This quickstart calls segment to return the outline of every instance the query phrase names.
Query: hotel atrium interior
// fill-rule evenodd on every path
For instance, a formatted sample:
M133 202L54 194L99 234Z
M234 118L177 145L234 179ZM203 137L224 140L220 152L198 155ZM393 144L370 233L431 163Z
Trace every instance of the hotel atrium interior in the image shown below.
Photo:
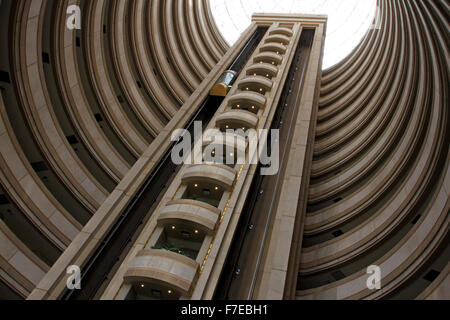
M442 0L0 0L0 300L413 300L450 300L450 196L449 139L450 3ZM256 132L259 144L271 156L269 161L239 161L238 154L250 157L252 140L245 132ZM181 164L173 160L182 140L190 145ZM215 144L212 136L225 134L233 139ZM189 162L187 154L210 160Z

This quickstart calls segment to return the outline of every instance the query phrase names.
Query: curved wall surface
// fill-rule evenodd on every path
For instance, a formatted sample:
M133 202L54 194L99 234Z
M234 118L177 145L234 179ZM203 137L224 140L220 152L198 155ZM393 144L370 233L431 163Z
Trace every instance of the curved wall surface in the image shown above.
M1 148L0 153L0 209L2 221L2 235L5 239L0 246L0 296L25 298L134 164L224 54L228 48L212 21L208 1L127 1L78 1L6 0L0 2L1 30L0 71L1 76L0 119ZM66 25L70 5L80 5L81 30L69 30Z
M444 270L449 261L450 254L448 233L450 197L449 151L449 75L448 6L444 1L379 1L381 13L380 28L369 30L365 38L352 54L337 66L323 73L309 194L297 288L297 299L343 299L416 298L435 280L443 282L449 271ZM381 273L381 290L369 290L366 285L367 269L371 265L379 266Z
M2 0L0 4L0 246L0 298L26 298L41 279L147 148L155 139L229 48L214 23L208 0L147 1L143 0ZM305 220L296 299L320 299L439 298L448 293L450 177L449 168L449 7L446 1L379 0L381 24L379 29L371 29L353 53L339 64L323 72L307 212ZM81 6L81 30L72 31L66 28L67 8L74 4ZM380 266L382 290L369 290L366 285L368 265Z

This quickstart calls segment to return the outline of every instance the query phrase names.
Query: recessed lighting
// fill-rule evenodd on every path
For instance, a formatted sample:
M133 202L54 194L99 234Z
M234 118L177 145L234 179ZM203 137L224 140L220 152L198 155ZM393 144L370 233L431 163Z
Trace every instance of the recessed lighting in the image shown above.
M168 294L171 294L173 292L170 290L168 290Z
M228 127L230 126L226 125L226 129L230 128Z
M254 109L255 107L256 106L251 106L251 109Z
M194 230L194 233L197 234L200 232L198 230Z
M220 188L216 186L215 189L216 190L218 190Z
M260 92L264 91L262 90L264 89L260 88Z
M194 187L198 187L198 184L194 184Z
M237 108L241 107L239 106L241 105L237 104Z
M144 284L141 284L140 287L143 288L144 288Z
M177 228L174 226L172 226L171 229L174 230Z
M269 77L269 74L266 74L266 77Z
M248 91L249 89L247 86L246 90Z

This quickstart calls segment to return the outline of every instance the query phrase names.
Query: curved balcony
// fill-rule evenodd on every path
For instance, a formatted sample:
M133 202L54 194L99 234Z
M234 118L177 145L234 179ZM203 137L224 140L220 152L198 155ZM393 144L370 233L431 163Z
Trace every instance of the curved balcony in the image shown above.
M246 92L241 92L232 96L229 100L229 105L231 106L244 105L250 106L254 106L259 109L264 107L266 102L266 97L260 93L254 92L244 91Z
M262 52L264 53L260 53L254 56L254 62L257 63L268 63L278 65L282 62L283 58L281 55L271 52Z
M218 131L218 133L210 135L205 135L203 139L203 147L210 145L215 145L220 146L218 145L228 146L232 148L237 151L244 151L245 153L246 147L246 140L242 136L232 133L225 133Z
M212 183L216 185L221 187L226 190L230 190L234 181L236 174L235 170L225 165L219 164L202 164L198 165L194 165L190 167L185 170L182 179L182 183L197 182L201 182Z
M216 122L217 127L228 129L232 129L241 128L245 130L249 128L256 128L259 119L257 115L251 112L243 110L231 110L221 114L217 117Z
M246 90L248 88L253 91L260 92L265 92L271 89L273 84L271 80L267 79L266 77L258 76L253 76L242 79L239 83L238 88L242 90Z
M269 31L269 35L284 35L288 37L292 37L293 33L293 31L291 29L283 27L276 27L278 28L273 28L273 29Z
M270 43L265 44L260 47L260 52L268 52L266 51L284 54L286 52L287 48L287 47L279 43L274 42L270 42Z
M151 284L173 290L182 296L188 295L198 270L199 264L194 260L180 254L169 251L156 249L144 250L139 252L130 264L124 276L124 280L134 284L141 283Z
M290 38L284 35L278 34L268 36L265 40L265 43L269 43L274 42L281 43L286 45L290 42Z
M247 75L255 75L255 74L264 76L268 77L272 77L271 78L276 76L278 72L278 68L270 63L258 63L252 65L248 67L246 71Z
M195 229L199 229L210 235L214 230L220 213L219 209L206 203L195 200L183 199L169 201L167 204L162 210L157 222L163 225L167 225L182 221L184 223Z

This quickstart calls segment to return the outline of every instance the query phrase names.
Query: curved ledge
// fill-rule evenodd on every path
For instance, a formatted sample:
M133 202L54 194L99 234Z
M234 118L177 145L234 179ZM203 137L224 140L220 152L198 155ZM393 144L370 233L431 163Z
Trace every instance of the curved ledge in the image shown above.
M409 297L424 298L423 290L428 286L416 272L421 268L425 269L446 254L441 245L448 231L449 187L439 187L440 181L448 181L448 146L443 142L448 131L448 114L445 101L448 96L448 80L441 71L449 67L445 59L449 49L444 46L446 21L437 3L379 1L382 28L369 32L358 48L343 62L325 71L322 78L315 146L308 202L308 211L304 229L305 239L299 264L297 299L402 299ZM366 285L367 275L362 267L377 264L382 270L382 290L368 290ZM328 215L324 220L315 220L324 213ZM417 37L411 36L413 30L419 30Z
M230 190L234 181L236 173L235 170L225 165L219 164L203 164L199 165L194 165L185 170L181 181L185 183L190 182L198 182L203 181L216 184L220 186L226 190Z
M274 29L270 30L269 35L284 35L290 37L293 35L293 31L291 29L283 27L278 27L276 28L272 28Z
M259 90L259 88L261 88L265 91L267 91L271 89L273 84L271 80L267 79L266 77L258 76L250 76L252 77L245 78L240 81L238 85L238 89L245 90L245 88L249 88Z
M278 72L278 68L275 66L269 63L258 63L252 65L248 67L246 71L247 75L252 75L256 74L274 77L276 76Z
M281 63L283 59L284 58L280 55L272 52L265 52L255 55L253 59L255 63L261 63L259 62L268 63L273 63L277 65Z
M164 250L151 249L151 250L141 250L132 261L124 276L124 280L131 283L141 282L150 283L166 286L173 289L182 295L188 295L193 281L197 273L199 265L197 262L183 255Z
M58 72L61 83L61 87L66 89L66 94L62 94L69 115L82 140L86 143L87 148L103 169L117 182L121 180L126 174L131 167L115 148L113 144L104 133L91 110L84 86L80 76L80 71L77 66L77 57L75 41L76 35L72 33L65 32L65 26L58 25L55 32L59 33L58 40L58 44L54 49L54 56L59 56L60 62ZM66 43L70 43L70 45L63 46Z
M183 199L180 199L169 201L162 211L158 219L158 223L165 225L182 220L194 228L199 229L209 234L210 234L214 231L220 212L220 210L213 206L206 203L195 200Z
M278 43L270 42L260 47L260 52L273 52L278 53L278 52L283 54L285 53L287 49L286 46L283 45Z
M62 206L47 190L38 176L32 168L19 146L19 143L12 129L12 125L7 117L2 95L0 93L0 143L2 147L0 150L0 182L5 185L11 185L14 191L12 194L15 201L26 217L56 246L62 250L64 250L76 236L82 227ZM51 217L46 216L51 212Z
M223 133L218 130L217 134L205 135L203 142L203 147L211 145L217 146L221 145L226 147L230 147L230 149L233 149L238 152L245 153L246 147L246 142L245 138L239 135L232 133Z
M226 125L232 127L254 128L257 126L259 120L257 115L251 112L243 110L232 110L223 113L217 117L216 122L217 127L223 127Z
M113 86L113 78L109 76L104 49L102 44L104 35L100 29L102 18L102 7L98 1L87 4L87 11L96 13L89 17L89 27L85 28L83 32L86 38L87 66L89 73L89 77L94 84L93 89L101 109L113 127L115 132L130 152L136 157L140 156L148 146L145 140L134 126L125 112L118 99L117 94Z
M0 265L2 268L2 274L0 278L4 281L10 282L12 287L23 296L27 296L35 287L48 271L49 267L42 261L17 238L11 230L0 220L0 241L1 245L0 250Z
M266 102L266 98L264 95L254 92L240 92L240 93L233 95L229 100L229 105L235 105L240 103L245 104L253 105L258 108L262 108L264 107Z
M272 35L268 36L265 40L265 43L269 43L276 42L281 43L286 45L287 44L290 42L290 38L284 35L278 34L274 34L276 35Z

